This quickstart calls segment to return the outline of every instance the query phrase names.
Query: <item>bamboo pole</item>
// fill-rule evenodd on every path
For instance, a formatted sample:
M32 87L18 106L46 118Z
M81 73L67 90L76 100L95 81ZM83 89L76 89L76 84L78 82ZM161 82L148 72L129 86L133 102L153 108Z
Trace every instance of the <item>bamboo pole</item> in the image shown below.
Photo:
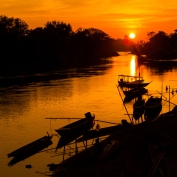
M169 112L170 110L170 84L169 86Z
M44 118L47 119L51 119L49 120L55 119L53 120L58 119L84 119L82 118ZM95 119L95 121L107 123L114 124L119 124L117 123L111 122L100 120Z
M124 106L129 118L131 123L132 123L132 121L129 114L124 102L121 95L118 84L117 87L117 88L122 101Z
M84 119L82 118L44 118L47 119Z

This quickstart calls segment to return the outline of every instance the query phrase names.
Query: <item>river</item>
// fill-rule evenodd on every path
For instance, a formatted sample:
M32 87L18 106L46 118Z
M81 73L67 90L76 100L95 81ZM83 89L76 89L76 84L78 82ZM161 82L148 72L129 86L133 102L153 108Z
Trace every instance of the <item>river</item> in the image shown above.
M32 82L22 85L14 85L0 88L0 139L1 143L0 154L1 159L0 164L1 169L0 176L7 177L20 177L18 176L33 177L42 176L51 174L47 165L53 163L58 163L62 161L62 157L59 153L59 149L56 154L55 149L58 139L57 135L52 138L53 143L48 149L48 151L42 152L28 158L12 166L8 166L8 164L11 159L7 157L7 154L22 146L48 134L56 134L55 129L74 121L67 119L59 119L55 120L45 119L46 118L82 118L86 112L90 112L95 115L96 119L114 123L120 123L122 119L127 119L129 121L126 110L123 104L117 88L118 74L135 75L141 74L146 82L151 82L147 87L149 95L163 93L163 99L169 99L174 104L163 103L162 113L166 112L174 107L172 105L177 103L177 97L176 97L170 93L173 88L175 92L177 88L177 82L176 78L177 72L177 68L172 65L172 66L155 67L151 65L145 64L138 67L136 57L135 55L127 54L121 51L121 56L109 58L110 62L106 64L82 69L78 70L69 70L62 72L68 76L61 79L46 80L48 81ZM132 114L132 108L133 102L125 104L129 114ZM100 127L110 126L110 124L100 122ZM170 92L165 91L166 86L170 86ZM25 166L31 164L32 168L25 168Z

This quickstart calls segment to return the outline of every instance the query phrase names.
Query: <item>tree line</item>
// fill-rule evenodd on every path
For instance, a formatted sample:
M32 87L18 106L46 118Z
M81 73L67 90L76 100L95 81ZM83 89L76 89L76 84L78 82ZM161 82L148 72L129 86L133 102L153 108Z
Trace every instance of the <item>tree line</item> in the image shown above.
M102 30L94 28L79 28L74 32L71 25L60 21L54 21L48 22L42 27L38 27L31 30L26 22L18 18L9 17L1 15L0 18L0 51L1 55L0 60L0 74L23 74L59 70L74 67L81 67L100 63L106 60L100 60L103 58L118 55L117 51L131 51L136 54L144 54L151 59L172 59L177 58L177 30L168 35L162 31L157 32L159 33L151 32L147 34L149 39L147 42L141 41L135 43L128 39L129 43L124 39L114 39L112 38Z
M133 47L132 48L132 52L136 54L144 54L146 55L148 59L157 60L168 60L177 59L177 29L172 33L168 34L162 31L157 32L157 33L152 31L147 33L148 39L148 41L146 42L142 41L142 40L135 44L130 43Z
M58 70L67 68L72 67L78 67L100 63L102 61L101 58L106 57L117 55L115 44L115 40L107 34L101 30L93 28L83 29L85 28L79 28L74 32L71 25L63 22L58 21L54 21L48 22L42 27L38 27L34 29L29 29L28 24L24 21L18 18L9 17L0 15L0 51L1 55L0 62L0 74L15 74L19 73L21 74Z

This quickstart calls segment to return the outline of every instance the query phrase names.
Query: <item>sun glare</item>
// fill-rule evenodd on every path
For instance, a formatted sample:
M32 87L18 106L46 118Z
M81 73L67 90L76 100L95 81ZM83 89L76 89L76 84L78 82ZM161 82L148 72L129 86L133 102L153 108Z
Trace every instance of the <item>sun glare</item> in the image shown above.
M130 33L129 36L131 39L135 38L135 34L134 33Z

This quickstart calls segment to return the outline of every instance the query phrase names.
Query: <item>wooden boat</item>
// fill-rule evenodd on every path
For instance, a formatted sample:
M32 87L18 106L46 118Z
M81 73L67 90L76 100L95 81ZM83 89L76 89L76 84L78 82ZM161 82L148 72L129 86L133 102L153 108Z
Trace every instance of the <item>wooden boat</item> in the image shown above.
M62 136L67 137L73 135L71 136L77 137L84 134L84 133L90 129L94 126L94 121L95 117L93 114L92 116L90 112L88 112L85 114L85 118L79 119L79 120L65 126L61 128L55 130L58 134Z
M138 95L142 95L148 92L148 90L146 88L142 87L136 87L132 89L129 89L123 90L124 95L128 97L135 97L133 98L140 96Z
M139 87L145 87L151 82L145 83L144 84L144 80L143 77L138 76L122 75L118 75L118 83L120 87L134 88Z
M75 141L77 142L81 142L83 141L92 139L104 136L109 135L117 131L121 130L126 127L129 126L131 126L131 123L130 125L127 121L127 123L121 124L119 124L115 126L113 126L101 128L98 130L91 130L87 131L85 135L81 136L80 138Z
M7 158L12 157L20 158L22 157L32 155L38 152L52 144L51 138L53 137L51 136L44 136L40 138L20 148L6 155L9 157Z
M144 115L145 105L145 100L141 98L143 97L141 96L140 95L133 105L133 116L135 120L138 120L141 116L142 118L143 113Z
M81 142L83 141L92 139L108 135L120 129L121 129L121 125L115 125L117 126L113 126L102 128L101 128L98 130L90 130L83 136L78 139L77 142Z
M152 96L146 101L145 106L145 111L144 115L146 120L148 119L152 119L158 116L160 113L162 109L162 97L156 97Z

